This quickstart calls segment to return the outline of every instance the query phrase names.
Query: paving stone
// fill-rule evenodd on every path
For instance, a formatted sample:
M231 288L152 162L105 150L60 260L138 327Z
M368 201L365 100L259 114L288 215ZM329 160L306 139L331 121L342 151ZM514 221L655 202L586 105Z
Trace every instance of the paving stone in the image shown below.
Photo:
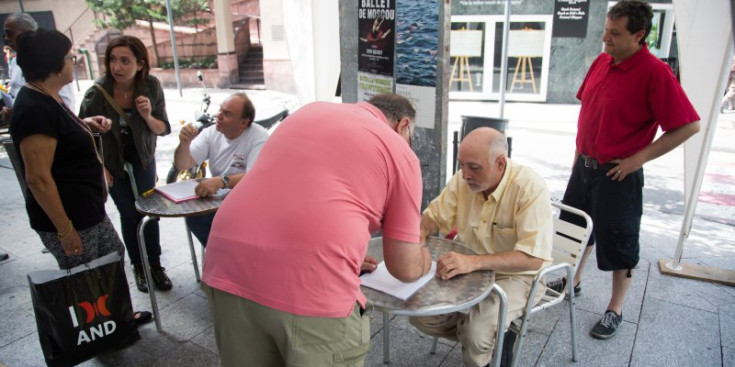
M644 304L643 311L636 339L636 345L632 355L636 360L656 366L713 366L721 364L721 356L719 344L719 322L717 314L699 309L680 305L675 303L656 299L647 299Z

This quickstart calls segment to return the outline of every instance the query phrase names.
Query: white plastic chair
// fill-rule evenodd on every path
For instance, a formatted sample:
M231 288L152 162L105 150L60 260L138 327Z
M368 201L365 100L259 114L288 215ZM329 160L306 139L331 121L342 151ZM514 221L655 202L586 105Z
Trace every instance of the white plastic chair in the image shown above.
M559 210L558 214L565 212L577 215L583 218L586 226L580 226L561 219L558 215L554 217L553 252L553 264L541 270L534 279L523 316L515 320L508 329L515 331L518 336L514 349L511 366L515 367L517 365L527 331L531 315L547 309L564 301L566 295L547 288L545 294L540 302L534 306L533 301L539 282L550 273L565 269L567 282L566 296L569 300L571 340L572 346L572 361L577 362L576 322L574 293L573 288L573 279L583 252L591 236L593 224L591 218L583 211L561 203L552 201L551 205Z

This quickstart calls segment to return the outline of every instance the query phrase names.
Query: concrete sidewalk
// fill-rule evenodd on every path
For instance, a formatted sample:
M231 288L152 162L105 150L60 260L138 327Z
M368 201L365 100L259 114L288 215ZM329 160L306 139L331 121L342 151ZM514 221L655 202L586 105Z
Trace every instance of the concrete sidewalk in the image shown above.
M682 149L677 150L646 165L646 181L641 239L641 260L624 308L624 323L617 336L607 341L594 339L587 333L605 310L609 298L610 274L598 271L593 258L583 278L583 293L577 301L578 321L576 326L580 359L576 364L571 362L567 306L541 313L533 320L521 360L521 366L735 366L735 288L716 284L662 275L657 264L659 259L673 256L683 216ZM174 283L174 289L157 295L166 334L158 334L153 323L139 328L143 339L126 349L107 352L87 362L82 366L213 366L219 363L206 299L194 277L181 219L161 219L162 261ZM10 259L0 263L0 366L44 366L25 274L32 271L58 268L51 255L41 253L42 246L37 236L29 227L21 193L5 152L0 149L0 187L4 188L0 201L0 252L10 252ZM725 113L720 117L693 227L684 252L684 262L735 270L735 241L732 236L735 217L735 184L734 113ZM562 197L572 164L578 106L519 103L506 104L506 116L510 121L508 134L513 137L513 161L536 169L546 180L553 196ZM461 347L442 340L435 355L429 354L431 339L414 330L403 317L394 317L391 330L392 366L462 366ZM157 159L159 177L164 177L170 167L173 150L178 143L179 119L190 120L199 103L200 90L187 88L181 98L176 90L166 90L167 107L173 130L171 135L159 139ZM497 103L451 102L450 107L450 130L458 130L462 115L497 116ZM382 366L382 317L376 311L372 324L372 345L365 366ZM295 97L272 92L247 92L257 100L295 107ZM127 269L134 309L150 309L149 297L133 287L131 270ZM214 102L210 112L216 112L219 103L231 90L210 90ZM108 215L119 230L119 216L110 199L107 204Z

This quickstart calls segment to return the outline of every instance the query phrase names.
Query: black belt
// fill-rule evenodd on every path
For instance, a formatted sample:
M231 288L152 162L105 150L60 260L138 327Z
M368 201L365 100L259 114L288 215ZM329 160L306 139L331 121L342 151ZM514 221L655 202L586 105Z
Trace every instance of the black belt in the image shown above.
M584 167L594 169L604 169L608 170L616 166L617 166L617 164L608 162L603 164L598 162L595 158L586 155L580 154L580 158L583 162L584 163Z

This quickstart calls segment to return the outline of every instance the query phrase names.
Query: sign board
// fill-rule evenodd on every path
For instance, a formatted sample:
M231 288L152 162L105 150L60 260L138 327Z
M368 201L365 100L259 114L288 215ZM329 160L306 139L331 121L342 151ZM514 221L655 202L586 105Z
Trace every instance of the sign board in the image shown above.
M565 37L586 38L589 13L589 0L555 0L555 4L553 17L553 37Z
M478 57L482 56L482 43L483 31L479 30L453 30L450 34L450 56L453 57L461 56L474 57Z
M509 33L508 56L511 57L543 57L544 50L545 32L544 30L511 30Z

